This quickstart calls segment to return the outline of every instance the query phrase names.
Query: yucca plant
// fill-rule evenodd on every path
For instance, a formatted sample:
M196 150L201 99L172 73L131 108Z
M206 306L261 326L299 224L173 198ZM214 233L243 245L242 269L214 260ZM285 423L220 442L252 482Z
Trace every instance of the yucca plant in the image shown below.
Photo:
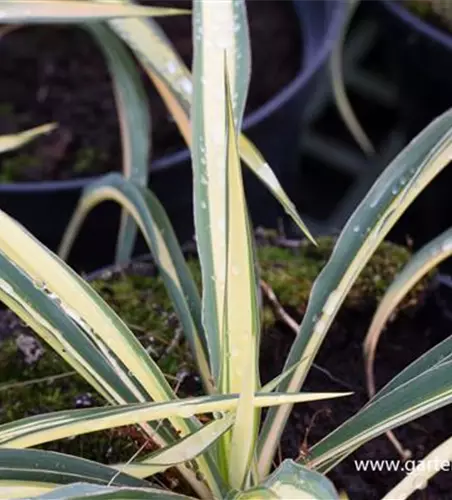
M120 29L145 64L181 125L192 147L196 233L204 290L200 298L165 211L151 191L119 174L110 174L91 186L81 200L62 246L62 257L67 253L84 217L93 206L109 198L121 204L144 234L179 317L205 387L206 396L179 400L152 358L123 323L86 282L6 214L0 212L0 298L76 370L111 404L105 407L63 411L35 416L0 426L0 494L7 498L182 498L178 494L153 487L152 474L176 466L198 498L297 498L330 499L339 497L330 482L323 475L367 441L399 425L449 403L452 396L452 380L449 366L452 347L450 338L409 366L373 397L363 409L311 449L301 464L286 460L272 473L272 461L292 403L343 396L337 393L312 394L301 391L316 354L348 291L380 242L421 190L449 163L452 149L452 111L440 117L406 148L383 173L352 216L338 240L332 256L313 286L308 308L281 375L263 387L258 377L260 314L258 295L258 274L243 187L239 151L254 165L263 164L260 174L274 190L278 183L259 154L239 134L248 84L250 61L245 5L241 0L214 2L195 0L193 17L195 54L190 136L188 116L188 94L181 94L180 78L169 78L176 72L191 81L182 65L157 75L151 66L148 45L139 46L131 37L139 33L154 33L147 21L136 19L107 21ZM51 440L136 423L162 449L149 456L111 467L62 454L28 449ZM173 62L178 60L169 45L162 44ZM123 7L127 4L109 2L95 5ZM270 407L261 426L261 407ZM208 423L202 423L199 414L208 415ZM401 483L400 488L407 497L406 484Z

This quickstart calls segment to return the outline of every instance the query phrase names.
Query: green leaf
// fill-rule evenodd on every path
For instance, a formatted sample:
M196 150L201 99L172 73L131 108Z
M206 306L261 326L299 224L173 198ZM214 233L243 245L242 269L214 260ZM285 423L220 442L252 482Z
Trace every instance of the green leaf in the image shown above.
M257 280L255 270L252 236L248 216L234 124L234 119L229 82L229 67L225 67L226 110L226 141L227 147L226 170L226 216L227 248L225 306L225 348L221 376L221 392L226 393L240 393L240 397L230 443L229 458L229 483L236 488L242 488L247 477L255 450L259 421L259 413L255 410L253 402L254 394L260 386L258 356L260 324L260 314L257 293Z
M235 2L228 0L219 3L205 2L195 0L193 16L194 36L194 59L193 63L194 83L192 117L192 159L194 182L194 202L197 243L203 280L203 321L206 332L212 372L215 381L220 385L220 371L224 369L222 353L228 352L225 328L225 288L227 257L227 227L228 223L227 202L227 146L226 137L227 109L224 68L225 60L231 74L231 94L238 93L237 109L234 114L234 126L240 122L246 90L240 91L235 87L241 76L248 78L248 65L239 63L241 56L247 58L246 48L242 49L239 44L243 39L241 34L246 17L241 19L237 25L240 29L235 32L236 5L239 5L243 16L243 1ZM229 374L224 373L223 380L228 380Z
M449 438L431 451L424 459L417 461L416 466L412 471L384 496L382 500L390 500L395 498L403 500L408 498L417 490L426 488L430 479L443 470L450 471L450 463L452 460L452 438Z
M159 403L143 403L61 411L48 413L25 418L4 424L0 426L0 446L20 448L29 447L59 439L137 423L166 419L173 420L176 416L182 419L188 419L198 414L236 410L239 399L239 395L215 395L198 397ZM256 393L253 404L258 408L268 406L333 398L348 395L348 393L328 393L266 394Z
M97 349L93 340L80 325L72 320L72 313L68 314L68 309L62 309L60 301L57 296L48 290L44 282L38 282L31 279L0 253L0 299L9 307L77 371L101 394L111 403L119 403L144 401L146 397L141 388L131 379L123 374L128 372L117 358L112 361L111 356L106 356L102 349ZM174 441L176 435L160 425L156 430L147 424L142 424L143 430L152 437L153 441L163 446ZM183 469L182 473L191 476L191 471Z
M368 390L370 397L374 396L375 392L374 363L376 351L380 336L387 321L391 316L397 307L416 284L433 269L452 254L452 228L444 232L422 248L414 255L398 275L386 292L379 305L366 336L364 343L364 353Z
M30 486L43 484L50 486L68 484L79 481L89 482L93 484L138 487L147 487L149 483L120 472L110 467L81 458L48 451L0 448L0 487L20 485L27 486L28 482Z
M59 488L50 493L38 496L37 499L42 500L84 500L88 499L103 500L158 500L162 499L175 500L194 500L194 498L174 493L163 489L153 488L130 488L120 487L98 486L80 482L75 484Z
M129 17L165 16L186 14L186 11L176 9L128 5L121 2L102 2L75 0L34 0L30 1L22 0L2 0L0 4L0 17L3 24L16 23L76 23L116 18Z
M90 24L86 26L101 48L106 58L113 83L121 133L122 157L122 167L124 176L142 187L147 187L151 134L148 99L136 63L122 41L107 25L95 24ZM118 237L116 256L116 263L124 263L130 259L136 238L136 226L133 220L124 209L121 218L120 233Z
M0 212L0 250L5 258L16 265L31 281L34 287L42 290L61 308L61 314L66 314L104 354L105 358L111 362L112 366L117 366L118 373L131 389L136 383L130 381L133 375L149 396L158 401L174 399L174 393L158 367L127 326L89 285L68 266L48 250L20 225L4 213ZM119 370L115 352L130 374ZM137 395L143 394L135 389Z
M275 494L274 498L285 499L331 500L335 499L339 500L338 494L332 483L326 477L291 460L285 460L262 485L271 490L271 492Z
M60 307L58 301L44 289L43 285L35 282L0 253L0 299L15 312L59 354L75 368L80 374L110 402L137 402L144 399L140 391L136 389L132 390L117 373L102 353L92 347L92 342L87 339L83 329L68 316Z
M385 396L397 388L416 378L427 370L433 369L442 364L452 361L452 336L441 342L418 358L398 374L375 395L372 399L373 402Z
M318 443L310 451L309 466L325 472L336 465L363 444L387 431L444 406L452 402L452 381L450 374L452 367L452 362L450 361L435 366L379 397L378 396L356 414Z
M0 153L11 151L20 147L24 145L33 140L41 135L50 133L58 126L54 123L50 123L33 128L19 133L0 136Z
M176 122L183 137L187 144L191 144L190 115L193 87L190 73L157 23L151 19L121 19L108 22L112 27L124 40L135 53L150 78L156 86ZM240 134L238 141L240 154L242 159L258 178L275 196L289 215L311 241L315 241L299 216L294 205L290 200L268 164L255 147L244 135ZM242 26L236 36L234 43L241 44L245 51L236 63L249 65L248 58L248 48L243 42L248 29L243 25L244 13L240 1L234 7L238 22ZM236 80L234 85L237 93L236 106L236 117L240 125L243 109L244 89L248 82L248 69L243 65L238 68L246 77L241 80Z
M65 315L80 328L76 344L64 358L85 377L86 370L79 356L80 346L98 350L105 362L109 364L115 374L115 379L98 380L98 386L104 384L113 391L119 378L139 401L149 400L162 401L176 399L175 395L160 369L130 330L96 292L68 266L49 251L16 222L4 213L0 211L0 250L5 258L4 267L12 264L27 277L27 288L38 288L45 293L47 302L53 301L60 309L58 317ZM36 309L30 306L21 295L23 289L15 288L16 284L5 281L0 284L1 292L9 298L7 303L47 341L47 324L42 325L42 318L39 311L42 299L32 303ZM174 416L170 422L181 435L187 435L199 428L200 424L196 419L185 420ZM215 490L215 463L206 463L207 458L199 457L201 471ZM65 350L67 332L55 328L51 331L54 344L60 352ZM166 445L168 439L163 440L161 431L157 433L144 424L144 430L162 445ZM192 476L192 487L205 489L205 485L196 479L192 471L182 470L181 474ZM97 366L91 366L92 376L87 380L91 383L96 374ZM119 398L114 402L121 403L127 402ZM0 267L0 277L4 270ZM31 321L29 311L32 310Z
M294 204L287 195L273 171L254 144L242 134L238 137L238 144L240 155L243 161L279 202L282 207L308 239L315 245L317 244L314 238L305 224L300 217Z
M354 112L347 95L343 72L343 62L342 57L344 50L346 36L355 12L361 0L347 0L348 11L346 18L341 28L341 32L331 54L330 61L330 80L336 105L341 116L344 122L351 134L362 149L367 155L371 155L375 153L374 147L359 122Z
M234 490L229 493L225 500L279 500L279 497L269 489L264 487L257 487L244 491L240 491Z
M149 190L141 188L130 181L125 180L121 175L114 173L105 176L90 185L83 194L67 228L59 252L61 258L66 258L84 220L91 210L100 203L107 200L115 201L128 211L138 225L147 243L161 274L164 283L179 318L197 364L201 376L208 393L213 391L207 357L206 341L201 319L201 306L199 294L167 215L156 197Z
M300 389L330 326L342 303L360 272L369 260L377 247L402 214L418 195L449 162L452 149L452 111L448 111L433 122L400 153L384 171L350 218L339 238L331 257L313 285L308 306L298 335L293 344L286 363L285 369L300 363L290 380L283 381L278 390L282 392L292 392ZM264 477L269 469L280 436L290 411L289 406L268 412L261 434L259 474Z
M140 461L124 464L119 464L114 467L121 471L136 477L145 478L182 462L187 462L195 458L206 450L223 434L231 427L234 420L234 415L228 414L205 425L201 429L182 439L173 445L158 451Z

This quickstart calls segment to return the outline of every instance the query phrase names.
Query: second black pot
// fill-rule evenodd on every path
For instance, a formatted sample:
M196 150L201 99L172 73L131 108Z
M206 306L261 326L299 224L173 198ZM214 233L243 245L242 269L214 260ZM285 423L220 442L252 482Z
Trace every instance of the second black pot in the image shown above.
M436 26L427 20L420 17L405 7L402 2L391 0L380 0L381 24L387 36L391 54L396 63L394 67L398 68L402 109L408 138L412 138L428 125L432 120L452 106L452 94L450 90L452 83L452 74L448 69L452 63L452 35L447 31Z

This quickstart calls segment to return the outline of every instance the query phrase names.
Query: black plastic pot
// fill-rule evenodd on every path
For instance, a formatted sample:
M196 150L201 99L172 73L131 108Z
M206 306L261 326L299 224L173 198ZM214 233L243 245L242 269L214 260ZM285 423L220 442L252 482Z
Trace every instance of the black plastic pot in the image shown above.
M401 125L406 135L406 139L410 140L425 128L432 120L452 106L452 74L448 69L452 64L452 35L438 28L410 11L400 1L380 0L378 4L381 17L380 22L386 38L388 57L393 57L393 67L397 68L400 100L399 106ZM404 244L409 237L415 249L419 248L452 225L452 199L450 195L450 187L452 183L452 168L448 167L424 190L402 217L389 236L394 241Z
M397 58L397 63L401 88L400 93L403 98L402 107L407 127L407 131L409 138L413 137L437 116L452 106L452 94L450 90L452 83L452 74L448 69L452 63L452 35L421 18L406 8L401 2L392 0L381 0L383 18L382 23L390 41L393 57Z
M247 135L261 151L290 195L296 200L297 193L292 192L298 163L300 131L304 104L308 98L315 80L332 47L345 15L345 0L294 0L302 34L303 46L302 54L303 66L294 80L263 106L245 118L243 128ZM6 184L0 186L0 208L21 222L39 239L51 249L56 248L82 190L92 179L87 178L69 181ZM150 185L165 207L181 242L193 238L192 188L189 151L186 149L153 161ZM70 257L70 263L80 270L91 270L112 262L118 224L119 209L112 203L106 203L93 211L86 223ZM253 221L256 225L274 226L283 213L259 182L247 173L246 178L248 200ZM143 251L143 243L138 242L137 252Z

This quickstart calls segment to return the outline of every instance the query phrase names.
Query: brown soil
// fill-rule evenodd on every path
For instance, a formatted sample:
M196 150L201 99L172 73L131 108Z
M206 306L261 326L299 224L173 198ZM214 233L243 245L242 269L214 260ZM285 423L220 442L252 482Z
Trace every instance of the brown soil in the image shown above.
M77 28L40 26L21 29L3 38L0 43L0 133L10 133L53 120L60 124L58 131L21 150L20 158L16 161L18 154L3 155L0 176L4 182L19 180L54 180L93 175L121 168L120 159L119 133L112 89L105 63L98 49L87 33ZM262 2L247 0L249 16L253 66L247 112L257 109L293 79L299 70L301 58L301 44L299 26L292 2L276 0ZM147 78L143 77L148 92L152 114L153 157L158 158L183 146L182 139L159 97ZM158 19L186 64L190 67L192 55L190 16ZM158 0L151 5L190 7L191 2L186 0Z

